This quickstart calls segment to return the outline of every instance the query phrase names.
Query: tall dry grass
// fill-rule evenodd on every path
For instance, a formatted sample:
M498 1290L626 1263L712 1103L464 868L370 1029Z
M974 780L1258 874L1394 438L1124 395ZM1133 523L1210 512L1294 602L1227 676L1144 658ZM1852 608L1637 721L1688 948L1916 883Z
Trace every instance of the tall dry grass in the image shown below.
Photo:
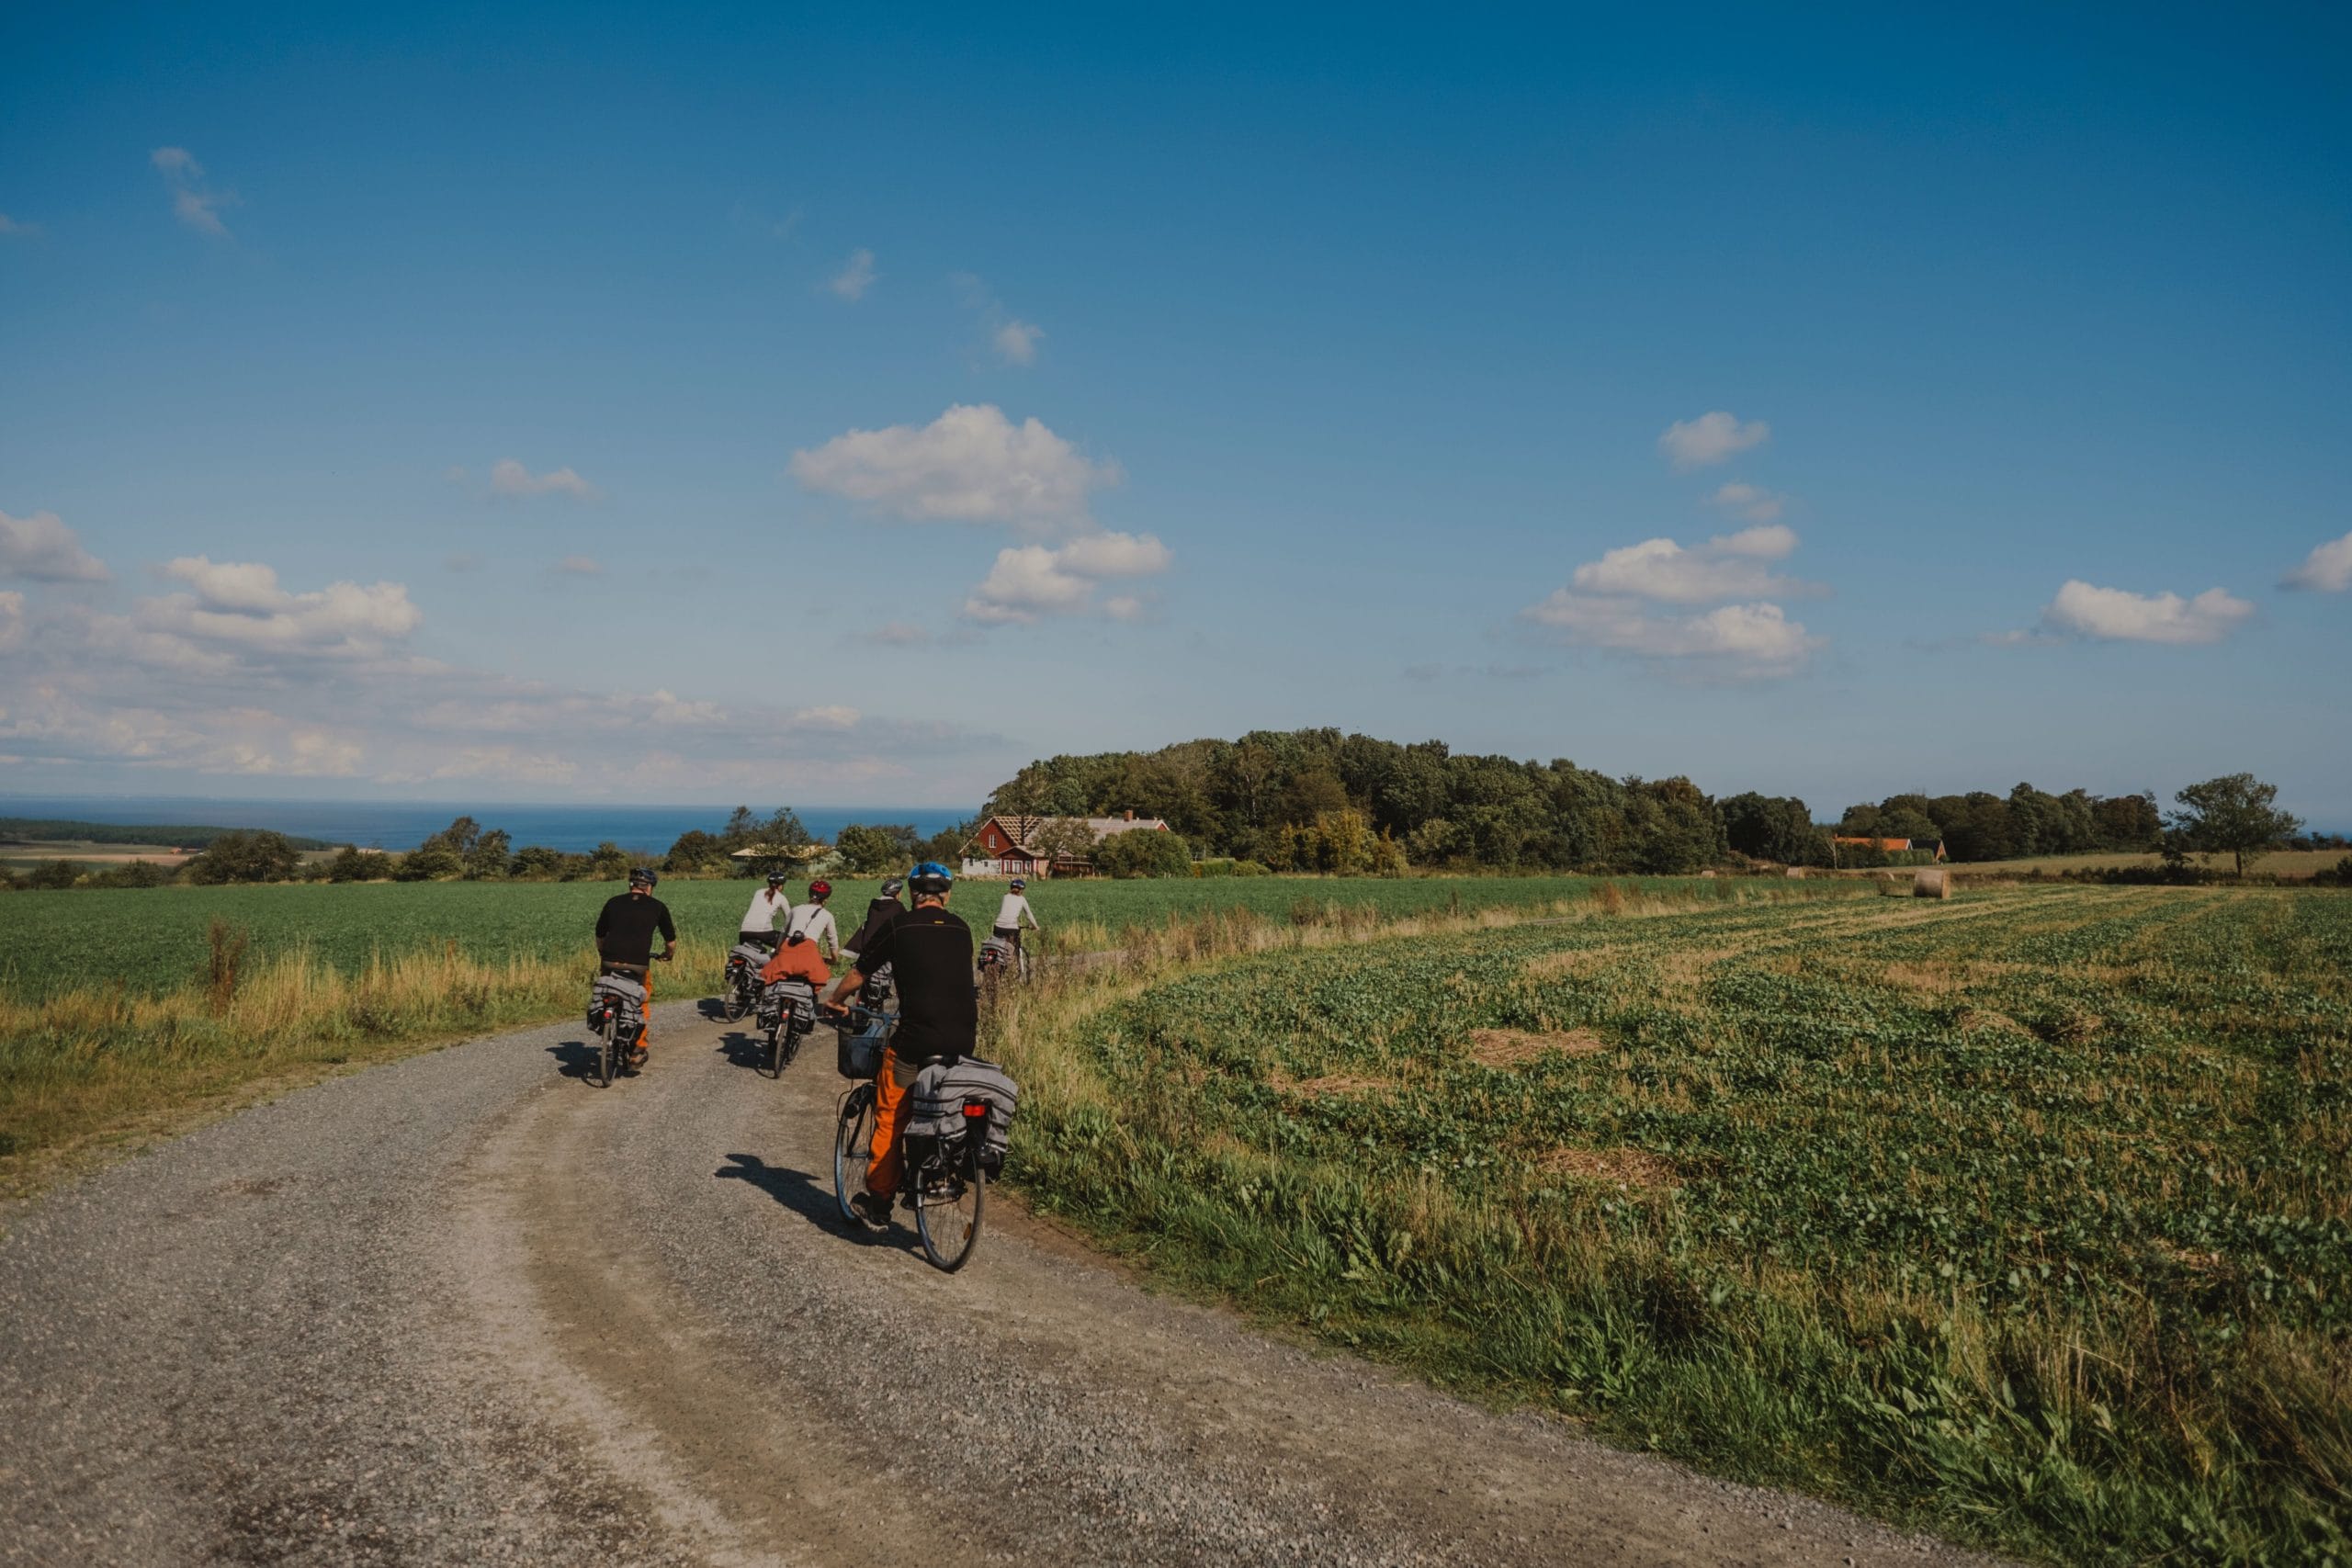
M90 1146L168 1130L206 1111L238 1103L258 1085L295 1081L503 1028L548 1021L582 1007L595 963L590 949L566 959L523 955L484 962L456 945L378 954L356 973L346 973L302 947L254 960L243 930L215 919L203 968L180 988L159 995L137 995L122 985L78 989L28 1001L0 990L0 1190L28 1188L56 1157ZM665 999L716 990L724 948L683 942L676 964L656 976L657 995Z

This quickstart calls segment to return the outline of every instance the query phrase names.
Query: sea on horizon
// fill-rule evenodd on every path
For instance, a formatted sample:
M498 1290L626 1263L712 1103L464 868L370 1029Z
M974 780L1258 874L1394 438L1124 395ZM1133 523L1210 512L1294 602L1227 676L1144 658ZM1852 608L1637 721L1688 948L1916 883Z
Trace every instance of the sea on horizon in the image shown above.
M718 831L731 807L492 804L243 800L179 796L0 796L0 816L70 819L99 823L269 829L295 836L390 851L408 851L462 815L471 815L483 828L507 830L516 847L538 845L568 852L587 852L608 840L629 851L660 853L687 830ZM829 842L848 823L910 824L924 837L955 827L976 813L936 807L810 806L794 808L818 840Z

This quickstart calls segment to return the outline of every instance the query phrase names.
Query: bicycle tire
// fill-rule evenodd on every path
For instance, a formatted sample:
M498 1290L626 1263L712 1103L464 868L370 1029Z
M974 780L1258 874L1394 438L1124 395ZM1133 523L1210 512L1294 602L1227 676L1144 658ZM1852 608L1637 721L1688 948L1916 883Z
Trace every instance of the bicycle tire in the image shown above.
M617 1021L609 1011L601 1029L601 1047L598 1055L596 1069L592 1075L592 1080L600 1088L611 1087L617 1074L619 1047L617 1041Z
M851 1205L851 1199L866 1191L866 1174L875 1127L874 1093L871 1086L859 1086L845 1096L837 1124L834 1161L834 1181L838 1211L845 1222L863 1226L865 1220Z
M738 1021L751 1010L747 988L738 980L730 979L725 988L725 994L722 999L722 1009L725 1020L730 1023Z
M953 1273L964 1267L978 1247L985 1204L986 1175L975 1159L960 1179L957 1198L943 1201L918 1185L915 1206L918 1235L927 1258L943 1272Z

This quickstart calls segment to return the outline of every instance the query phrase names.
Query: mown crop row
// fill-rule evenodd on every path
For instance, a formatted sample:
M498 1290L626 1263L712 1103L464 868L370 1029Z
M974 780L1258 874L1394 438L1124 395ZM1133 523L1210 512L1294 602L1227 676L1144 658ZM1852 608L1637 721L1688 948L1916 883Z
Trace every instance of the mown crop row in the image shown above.
M2321 894L2017 889L1957 901L1713 911L1282 954L1169 981L1106 1005L1037 1010L1004 1048L1052 1089L1031 1127L1023 1167L1043 1201L1150 1243L1156 1258L1340 1337L1457 1381L1593 1417L1622 1435L1760 1481L1804 1485L1963 1534L2066 1561L2343 1561L2352 1474L2352 899Z

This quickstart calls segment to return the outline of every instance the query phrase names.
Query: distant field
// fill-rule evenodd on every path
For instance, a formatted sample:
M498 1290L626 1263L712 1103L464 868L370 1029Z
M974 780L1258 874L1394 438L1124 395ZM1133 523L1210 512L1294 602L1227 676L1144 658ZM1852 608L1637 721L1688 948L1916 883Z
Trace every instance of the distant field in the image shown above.
M371 957L454 949L472 961L585 959L590 931L602 903L621 889L612 883L425 883L156 888L0 895L0 992L28 1002L67 990L123 987L154 996L195 982L207 961L207 927L215 915L250 931L255 962L300 949L347 976L365 968ZM1598 885L1592 878L1255 878L1047 884L1032 887L1032 901L1051 942L1066 951L1114 944L1120 931L1220 908L1245 908L1278 920L1335 902L1395 917L1430 911L1531 906L1589 897ZM690 945L729 942L756 885L749 881L673 881L661 888ZM953 906L977 927L992 918L1002 884L966 884ZM842 881L831 902L845 936L854 927L877 884ZM1713 897L1733 897L1743 881L1683 879L1671 885ZM1668 885L1664 879L1620 878L1622 888Z
M1952 868L1958 874L2018 873L2037 870L2052 873L2073 870L2099 870L2127 867L2157 867L2163 863L2159 854L2129 852L2057 855L1990 862L1955 863ZM2250 868L2255 874L2301 877L2334 867L2352 852L2342 850L2285 851L2265 854ZM2192 856L2196 863L2214 871L2228 872L2233 867L2228 855Z
M114 866L141 860L163 866L176 867L191 857L193 852L169 844L132 844L83 840L17 840L0 841L0 863L20 874L44 863L63 860L92 867Z

